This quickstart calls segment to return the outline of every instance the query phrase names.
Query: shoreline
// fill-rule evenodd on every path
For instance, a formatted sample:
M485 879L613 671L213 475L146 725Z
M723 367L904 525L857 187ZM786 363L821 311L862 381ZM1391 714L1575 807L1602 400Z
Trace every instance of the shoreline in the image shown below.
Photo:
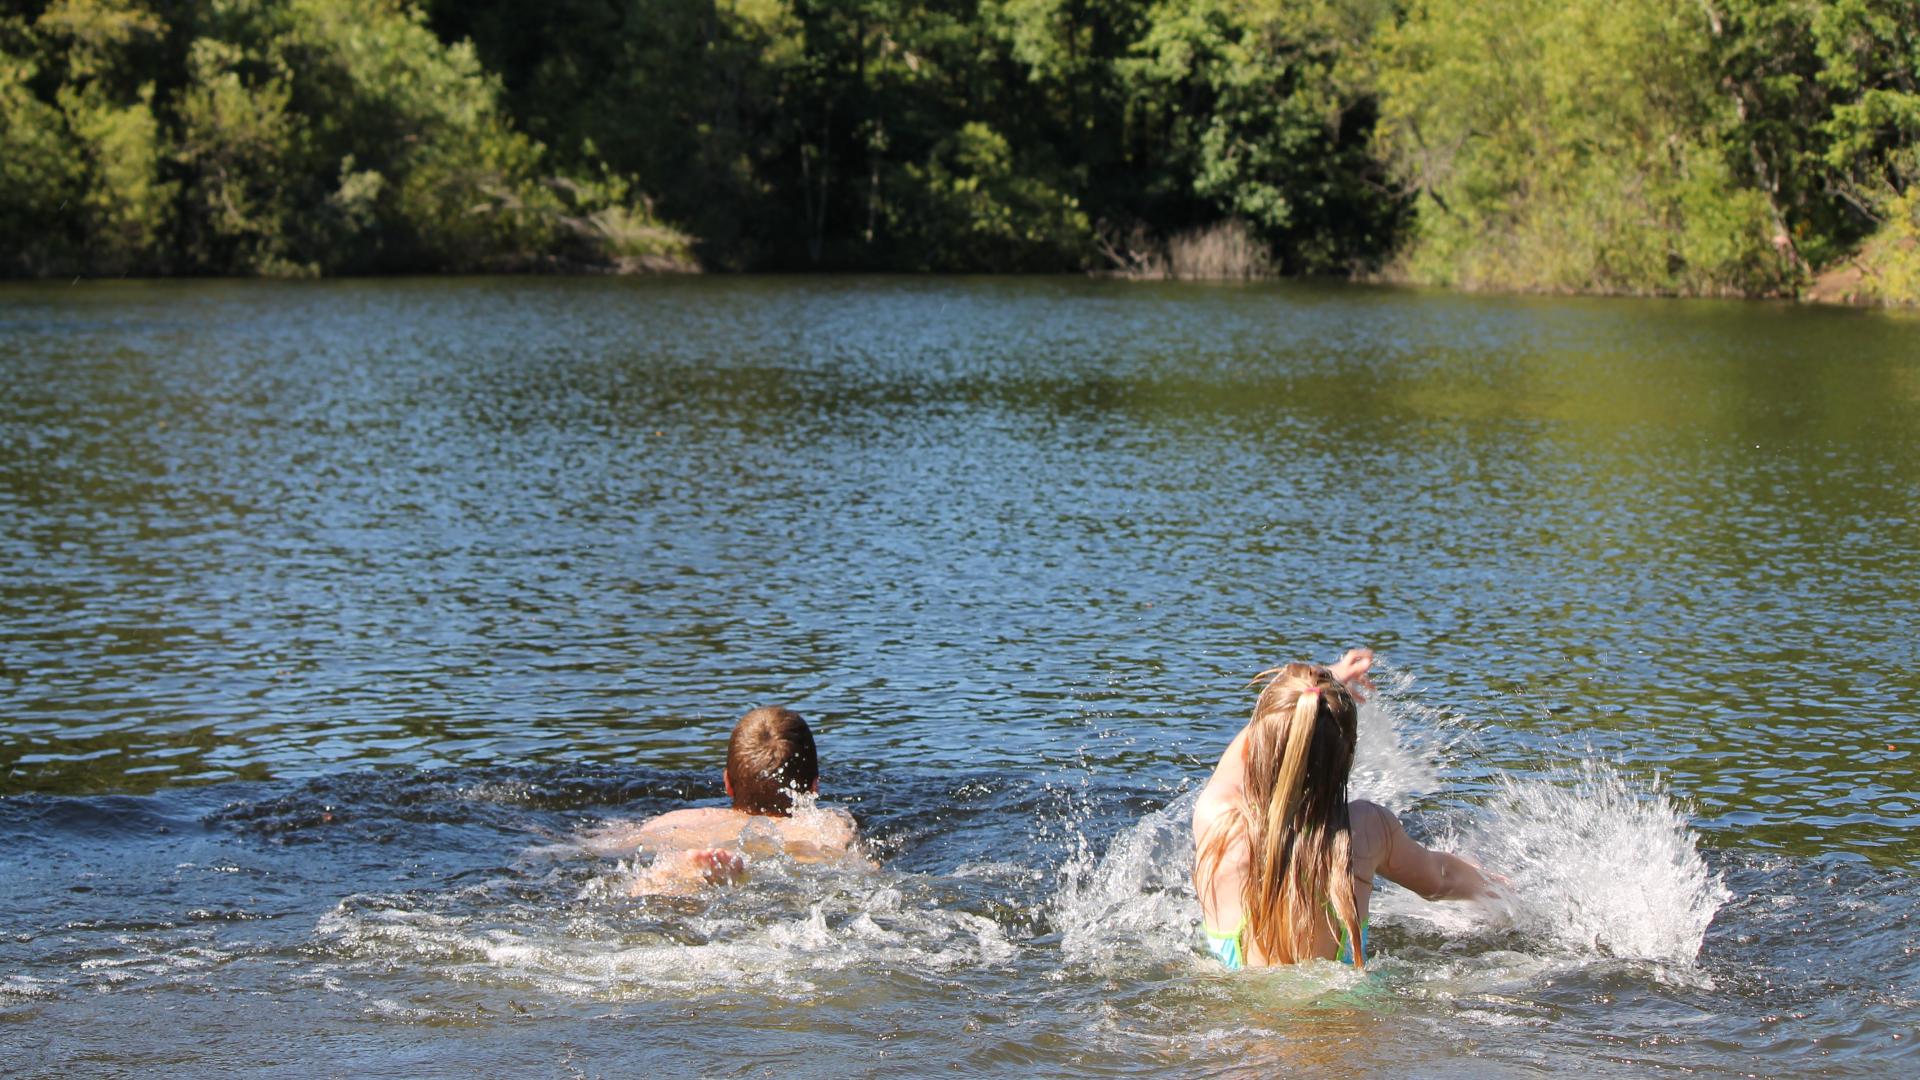
M1470 296L1562 298L1567 299L1718 300L1782 303L1800 306L1905 312L1920 310L1920 302L1888 302L1859 288L1872 273L1853 259L1822 272L1797 294L1705 294L1510 287L1478 287L1427 283L1392 274L1324 275L1272 275L1248 277L1149 276L1101 270L1053 273L1013 271L941 272L874 269L796 270L712 270L696 261L665 256L624 256L608 264L558 256L516 258L483 268L301 276L186 274L107 275L61 274L0 276L0 286L114 281L135 282L302 282L437 278L608 278L768 276L802 278L871 275L908 278L975 277L1066 277L1140 284L1168 283L1242 285L1276 282L1317 283L1431 290Z

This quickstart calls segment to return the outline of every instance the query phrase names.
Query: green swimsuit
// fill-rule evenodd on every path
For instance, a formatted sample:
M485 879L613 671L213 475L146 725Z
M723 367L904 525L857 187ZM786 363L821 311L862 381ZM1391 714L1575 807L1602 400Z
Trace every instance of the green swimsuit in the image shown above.
M1209 951L1229 970L1239 970L1245 966L1244 936L1247 928L1247 918L1245 913L1234 931L1223 933L1203 925ZM1339 946L1338 963L1357 964L1347 933L1345 924L1340 921L1329 903L1327 910L1337 929ZM1363 920L1360 929L1360 956L1364 957L1367 951L1369 920Z

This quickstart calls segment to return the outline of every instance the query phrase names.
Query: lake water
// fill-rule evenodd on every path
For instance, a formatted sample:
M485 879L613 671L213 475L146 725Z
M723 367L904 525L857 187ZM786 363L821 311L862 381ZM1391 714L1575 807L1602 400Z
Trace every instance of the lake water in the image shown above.
M16 1074L474 1075L1495 1075L1914 1075L1920 1064L1920 318L1750 303L1511 299L1316 285L1220 287L1048 279L719 279L19 285L0 287L0 1071ZM1287 658L1331 659L1353 644L1373 645L1388 668L1364 719L1356 791L1394 806L1415 835L1467 849L1513 879L1523 899L1499 919L1382 890L1365 976L1327 965L1228 976L1200 953L1183 820L1193 791L1252 707L1248 676ZM814 722L826 799L860 819L878 871L763 864L747 885L680 899L625 899L628 868L580 850L581 830L717 797L724 737L741 711L781 702Z

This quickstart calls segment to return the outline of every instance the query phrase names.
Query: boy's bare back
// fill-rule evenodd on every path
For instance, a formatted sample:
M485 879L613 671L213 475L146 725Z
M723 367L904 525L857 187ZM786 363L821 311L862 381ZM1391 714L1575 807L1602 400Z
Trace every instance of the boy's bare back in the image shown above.
M830 808L797 808L788 818L751 814L728 807L704 807L672 811L638 824L615 825L596 831L585 838L588 848L603 856L616 857L727 847L749 856L784 854L799 861L827 861L851 852L857 833L852 817L846 811Z
M854 858L867 865L856 849L856 824L846 811L816 806L812 798L818 789L817 759L811 732L799 715L783 707L751 710L734 728L722 780L733 806L692 808L669 812L636 825L615 823L581 838L587 849L608 857L652 858L631 886L634 895L684 894L705 885L734 883L747 876L749 860L778 855L805 862L826 862Z

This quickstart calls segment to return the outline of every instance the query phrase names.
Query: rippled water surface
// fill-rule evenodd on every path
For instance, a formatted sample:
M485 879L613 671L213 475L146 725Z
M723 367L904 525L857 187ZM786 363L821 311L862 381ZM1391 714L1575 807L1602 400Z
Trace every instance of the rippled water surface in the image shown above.
M324 1074L1097 1075L1638 1075L1658 1067L1707 1074L1909 1075L1920 1070L1920 523L1920 319L1756 304L1501 299L1320 286L1151 286L1064 279L738 279L31 285L0 288L0 1072ZM1495 916L1382 892L1366 976L1325 965L1228 977L1200 954L1184 819L1193 790L1252 705L1245 678L1269 664L1367 643L1388 662L1381 695L1365 713L1356 789L1399 810L1413 833L1472 852L1515 881L1518 906ZM860 819L877 871L766 864L742 887L675 899L626 899L627 867L583 850L581 831L716 797L725 735L742 710L772 702L799 708L820 737L824 795Z

